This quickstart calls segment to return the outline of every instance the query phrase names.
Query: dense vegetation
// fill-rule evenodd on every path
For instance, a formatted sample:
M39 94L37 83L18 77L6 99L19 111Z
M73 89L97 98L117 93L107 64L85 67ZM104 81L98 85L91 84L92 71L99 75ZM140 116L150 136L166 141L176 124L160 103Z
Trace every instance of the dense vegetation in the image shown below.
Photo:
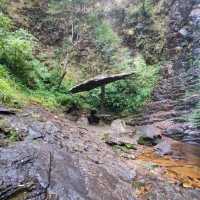
M159 69L157 65L147 65L143 55L139 53L133 55L130 49L124 46L121 36L116 32L99 7L95 7L95 1L58 1L51 1L48 5L47 14L64 13L65 18L64 29L72 31L66 32L62 41L54 49L53 55L50 60L50 64L46 66L44 56L49 57L41 50L40 41L27 30L16 28L14 24L5 11L6 6L4 1L0 1L1 6L0 21L0 101L13 106L17 106L32 102L36 102L49 107L54 108L58 106L68 106L75 104L84 108L97 108L100 106L99 89L75 95L68 94L68 89L80 79L82 80L88 77L106 73L111 74L119 72L134 71L135 75L131 79L121 81L111 84L106 87L106 108L110 111L116 112L131 111L137 110L141 106L149 99L158 77L158 71ZM82 56L80 52L80 44L85 42L87 38L88 43L86 55ZM48 20L56 20L53 18L48 18ZM141 11L140 15L145 15Z

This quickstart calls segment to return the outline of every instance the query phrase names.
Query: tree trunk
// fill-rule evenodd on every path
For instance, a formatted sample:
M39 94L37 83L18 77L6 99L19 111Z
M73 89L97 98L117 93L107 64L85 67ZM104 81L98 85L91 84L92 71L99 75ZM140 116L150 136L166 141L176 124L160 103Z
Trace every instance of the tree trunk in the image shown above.
M67 74L67 70L68 60L68 54L67 54L65 59L64 60L64 64L63 69L64 69L63 73L60 78L58 85L58 89L60 89L61 86L66 74Z

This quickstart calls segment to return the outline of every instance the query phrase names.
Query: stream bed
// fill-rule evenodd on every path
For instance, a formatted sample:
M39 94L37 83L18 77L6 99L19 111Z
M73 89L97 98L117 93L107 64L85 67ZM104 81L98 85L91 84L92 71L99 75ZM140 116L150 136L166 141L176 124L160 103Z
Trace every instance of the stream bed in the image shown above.
M164 173L165 176L175 183L177 182L177 180L181 182L182 186L188 188L200 188L200 147L198 146L193 145L174 141L171 146L172 151L171 155L165 156L160 156L154 152L152 148L148 148L144 150L144 151L137 159L145 161L154 163L159 166L165 168Z

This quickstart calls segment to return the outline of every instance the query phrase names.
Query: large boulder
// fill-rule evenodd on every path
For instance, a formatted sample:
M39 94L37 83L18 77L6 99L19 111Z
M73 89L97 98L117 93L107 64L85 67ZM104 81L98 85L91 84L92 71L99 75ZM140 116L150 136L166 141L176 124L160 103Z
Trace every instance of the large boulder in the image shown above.
M13 146L6 149L0 149L0 199L8 199L17 198L21 200L30 199L37 200L41 199L62 200L100 200L105 199L114 200L123 199L125 200L134 199L130 183L134 177L124 168L119 166L116 172L114 168L111 169L103 167L82 158L78 156L56 148L55 145L51 145L38 142L34 144L22 142L16 146Z
M127 130L126 126L125 121L124 121L120 119L116 119L118 120L114 120L111 124L111 128L113 132L116 132L114 133L121 135L119 134L123 134L127 132Z
M117 145L120 146L124 146L129 149L135 149L135 143L133 138L134 134L134 128L127 126L124 120L120 119L115 119L111 124L110 129L107 134L107 137L105 137L105 142L109 145L113 146Z
M138 144L143 145L149 146L153 146L157 145L160 141L161 137L161 132L158 128L153 125L146 125L138 127L137 128L136 134L138 139L137 140Z
M162 156L167 155L168 155L172 154L172 150L170 142L166 141L162 141L162 142L155 146L154 148L157 153Z

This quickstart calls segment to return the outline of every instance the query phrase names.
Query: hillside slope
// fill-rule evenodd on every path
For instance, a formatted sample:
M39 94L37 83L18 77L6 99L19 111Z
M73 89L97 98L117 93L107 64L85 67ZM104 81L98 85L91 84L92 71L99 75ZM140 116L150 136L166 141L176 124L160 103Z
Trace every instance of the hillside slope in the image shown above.
M200 192L200 106L199 78L200 74L200 0L59 0L12 0L6 1L0 0L0 200L186 200L199 200ZM106 86L105 114L100 112L100 97L98 88L88 92L72 95L69 91L72 86L96 75L111 74L134 71L134 76L128 80L123 80ZM93 125L88 123L93 116L101 123Z
M153 100L144 111L144 115L139 114L133 122L133 124L153 124L161 130L166 135L186 142L200 144L199 115L199 102L200 98L199 93L199 58L200 54L199 49L199 41L200 33L199 28L200 18L199 1L173 1L173 5L169 9L169 13L168 30L166 35L167 43L168 58L170 62L162 67L161 72L160 84L154 89Z

